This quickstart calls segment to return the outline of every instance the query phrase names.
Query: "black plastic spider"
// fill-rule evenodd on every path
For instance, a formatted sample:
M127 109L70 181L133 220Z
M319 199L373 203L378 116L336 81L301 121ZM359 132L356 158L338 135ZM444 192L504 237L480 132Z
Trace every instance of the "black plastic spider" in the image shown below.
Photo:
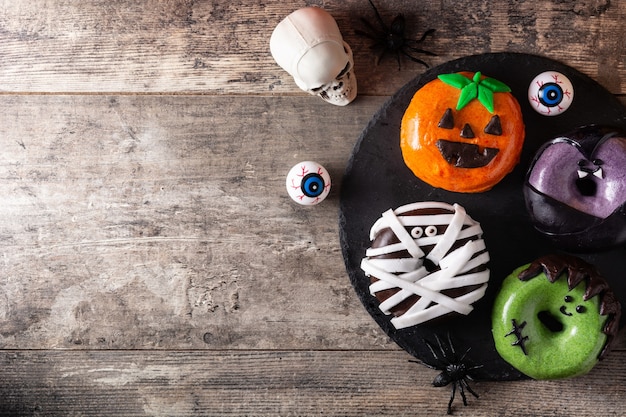
M468 380L474 381L470 374L472 370L482 367L482 365L469 367L464 361L466 356L471 348L469 348L460 356L458 356L448 333L448 348L446 349L437 335L435 337L437 342L438 354L435 347L428 341L424 341L428 347L437 363L435 367L414 359L409 362L419 363L442 372L436 376L432 383L436 387L443 387L452 384L451 393L447 411L448 416L452 414L452 404L455 398L457 386L460 392L464 406L468 406L465 389L476 398L480 397L469 385Z
M404 55L413 61L429 67L428 63L410 54L413 53L420 53L432 56L437 54L418 48L417 45L425 40L428 36L432 35L435 29L430 29L425 32L419 40L406 39L405 34L405 20L402 14L397 15L392 21L391 26L387 26L372 1L368 0L372 7L379 25L378 29L367 20L361 17L361 20L368 30L354 30L357 34L367 37L375 41L371 49L381 51L376 61L376 66L387 52L395 53L399 70L401 65L400 56Z

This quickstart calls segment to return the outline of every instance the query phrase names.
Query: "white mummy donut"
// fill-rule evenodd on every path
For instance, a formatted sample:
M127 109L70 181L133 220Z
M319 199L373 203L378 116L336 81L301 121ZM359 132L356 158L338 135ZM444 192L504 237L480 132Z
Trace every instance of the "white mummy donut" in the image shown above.
M391 323L398 329L414 326L454 312L467 316L473 309L472 304L482 298L486 290L489 277L487 265L489 258L482 235L480 224L467 215L463 207L440 202L418 202L387 211L373 225L370 232L371 245L360 267L371 280L370 293L381 301L379 308L384 314L394 314Z

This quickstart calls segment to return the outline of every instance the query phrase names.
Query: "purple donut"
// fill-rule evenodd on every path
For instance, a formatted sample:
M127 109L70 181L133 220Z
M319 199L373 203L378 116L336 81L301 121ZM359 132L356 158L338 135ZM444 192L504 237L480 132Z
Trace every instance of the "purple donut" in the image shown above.
M567 134L552 139L540 148L533 159L524 184L524 192L527 208L535 228L553 240L555 244L565 249L575 251L591 251L609 248L626 243L626 133L612 128L592 125L579 128Z

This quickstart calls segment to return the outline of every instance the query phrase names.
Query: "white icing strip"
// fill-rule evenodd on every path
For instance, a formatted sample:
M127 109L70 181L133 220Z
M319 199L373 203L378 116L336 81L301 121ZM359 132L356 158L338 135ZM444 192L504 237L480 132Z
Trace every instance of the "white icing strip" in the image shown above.
M484 252L474 258L470 259L465 266L461 269L460 274L466 273L466 272L486 263L490 260L489 254L488 252Z
M365 255L370 257L394 253L406 250L402 242L400 242L377 248L368 248ZM457 239L460 240L479 236L482 232L480 225L476 224L460 231ZM436 236L425 236L413 240L420 246L426 246L435 245L441 237L441 234Z
M400 252L406 249L403 244L401 242L376 248L368 248L365 252L365 256L373 256L388 255L392 253ZM458 240L472 238L470 237L478 236L483 232L479 224L475 224L460 231L457 237ZM436 236L424 236L418 239L414 239L419 246L426 246L435 245L441 237L440 235Z
M399 275L398 276L399 278L409 282L415 282L421 279L428 274L427 270L422 267L419 269ZM370 291L372 295L380 291L386 290L388 289L397 288L395 285L390 283L383 280L378 280L370 285Z
M475 241L469 241L461 247L456 249L441 259L439 263L442 270L450 270L454 271L455 276L471 258L476 251Z
M441 304L433 305L426 309L422 308L416 311L411 311L419 304L416 303L404 314L398 317L391 318L391 322L396 329L400 329L420 324L452 312L452 310ZM486 283L478 289L474 291L457 298L457 300L470 304L474 303L483 297L487 287Z
M448 210L452 212L454 211L454 207L448 203L438 202L417 202L402 206L392 211L397 215L401 215L404 213L409 212L415 210L427 208L436 208ZM379 218L374 224L370 230L370 240L374 240L377 233L384 228L389 226L385 222L385 218ZM430 217L428 216L415 216L418 217ZM412 216L402 216L411 218Z
M361 267L365 272L382 280L393 284L399 288L405 290L410 291L421 297L427 298L434 302L444 305L449 309L465 315L469 314L472 310L472 307L464 303L440 293L426 288L416 283L407 282L395 275L379 269L370 263L366 258L362 260Z
M429 288L428 284L432 282L440 282L438 281L446 282L454 278L458 274L465 264L474 254L473 248L474 246L472 241L466 243L463 247L459 248L451 253L443 260L441 265L442 269L434 272L422 280L421 284Z
M464 239L472 237L477 237L478 239L478 236L482 235L482 229L479 224L474 224L460 231L458 235L458 239Z
M440 202L429 201L425 202L416 202L405 205L397 208L395 211L397 214L401 214L412 211L420 209L429 208L437 208L449 210L454 211L453 206L444 202Z
M480 225L474 225L461 230L455 239L460 240L470 238L477 237L482 234L482 230ZM424 246L433 245L437 244L442 237L442 235L438 235L430 237L422 237L417 239L416 241L420 246Z
M382 280L379 280L369 285L370 294L375 296L376 293L387 290L396 288L395 286L387 282Z
M434 264L439 265L439 263L456 241L459 233L464 223L466 216L465 210L457 204L454 205L455 212L453 217L444 234L426 257L434 263Z
M372 295L385 290L394 289L398 290L378 306L384 314L389 314L394 307L413 295L421 297L404 314L391 320L392 324L397 328L403 328L424 322L452 312L468 315L473 309L472 303L480 299L485 293L490 273L488 269L473 273L468 272L487 263L489 258L482 235L480 224L469 217L461 206L434 202L420 202L403 206L395 210L388 210L375 222L370 231L372 241L380 230L390 228L400 242L377 248L369 248L366 252L367 258L363 259L361 266L365 273L378 279L368 287ZM481 287L468 293L455 298L443 294L439 291L478 285ZM423 265L423 246L433 246L427 258L441 268L430 274ZM453 213L426 215L401 215L406 212L433 208L445 209ZM398 253L406 250L413 258L375 259L368 258L383 255ZM429 236L427 226L447 225L444 234ZM470 240L461 247L451 251L452 246L459 240Z
M402 243L396 243L385 246L377 248L368 248L366 251L366 256L371 257L390 254L406 250Z
M389 310L394 306L399 304L406 299L415 294L409 291L404 290L400 290L391 297L381 304L380 307L381 311L385 312L385 314L389 314ZM426 306L431 302L425 298L420 298L420 300L427 301ZM372 293L374 296L377 291ZM387 305L392 303L393 301L393 305ZM386 313L383 309L387 310ZM391 288L396 288L395 286ZM383 308L383 303L385 305Z
M443 214L421 215L399 215L398 217L403 225L407 227L415 226L432 225L448 225L452 220L454 216L454 212L449 214Z
M480 255L466 263L466 259L473 256L476 252L484 249L484 244L479 243L479 241L471 241L462 247L451 253L445 260L444 265L442 265L445 269L433 273L424 278L420 281L420 285L433 290L440 291L442 290L480 284L487 282L489 278L489 269L471 274L459 275L476 267L482 265L488 261L488 255L485 257ZM456 258L452 260L453 268L447 267L450 262L450 258ZM411 295L409 294L404 294L404 299ZM474 262L477 258L479 262ZM473 266L468 268L468 265ZM463 268L458 269L459 266Z
M370 230L370 241L373 241L380 230L381 230L385 227L385 221L386 220L381 217L374 223Z
M397 292L379 305L379 309L385 314L390 314L392 308L399 304L411 295L413 294L409 293L407 297L405 297L403 292Z
M453 277L444 281L444 280L433 281L420 284L427 288L436 291L441 291L449 289L481 284L488 282L489 278L490 272L487 268L486 270L474 273L463 275Z
M414 310L415 312L427 309L430 304L431 304L431 300L425 298L421 298L405 313L407 313L411 314Z
M413 271L422 266L420 260L412 258L395 258L393 259L370 259L369 261L377 267L388 272L397 273L401 273Z
M405 246L408 252L415 258L420 258L424 256L424 253L404 227L398 220L398 219L392 210L389 210L382 214L382 217L386 220L388 225L392 230L398 238Z

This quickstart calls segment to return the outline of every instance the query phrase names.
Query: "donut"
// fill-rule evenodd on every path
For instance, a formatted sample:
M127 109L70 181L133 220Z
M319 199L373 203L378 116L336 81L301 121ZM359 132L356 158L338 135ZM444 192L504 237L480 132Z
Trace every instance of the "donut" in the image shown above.
M371 247L367 249L360 267L370 279L370 293L380 301L379 309L385 314L395 316L389 321L397 329L406 328L455 313L466 315L472 311L474 303L484 296L489 278L489 270L486 265L489 260L480 224L467 215L464 208L457 204L452 205L441 202L417 202L387 211L375 222L370 231Z
M414 175L434 187L456 192L473 193L487 191L504 178L518 164L525 135L525 130L520 105L506 85L492 78L483 77L480 73L442 74L416 91L403 115L401 123L400 145L404 162Z
M561 248L571 251L595 251L617 246L626 242L626 132L604 126L584 126L550 140L538 150L532 161L523 187L527 210L535 228Z
M492 316L492 332L497 352L505 361L524 374L535 379L558 379L586 374L602 358L606 355L618 330L621 307L607 283L592 265L575 256L567 255L547 255L518 268L505 278L493 305Z

